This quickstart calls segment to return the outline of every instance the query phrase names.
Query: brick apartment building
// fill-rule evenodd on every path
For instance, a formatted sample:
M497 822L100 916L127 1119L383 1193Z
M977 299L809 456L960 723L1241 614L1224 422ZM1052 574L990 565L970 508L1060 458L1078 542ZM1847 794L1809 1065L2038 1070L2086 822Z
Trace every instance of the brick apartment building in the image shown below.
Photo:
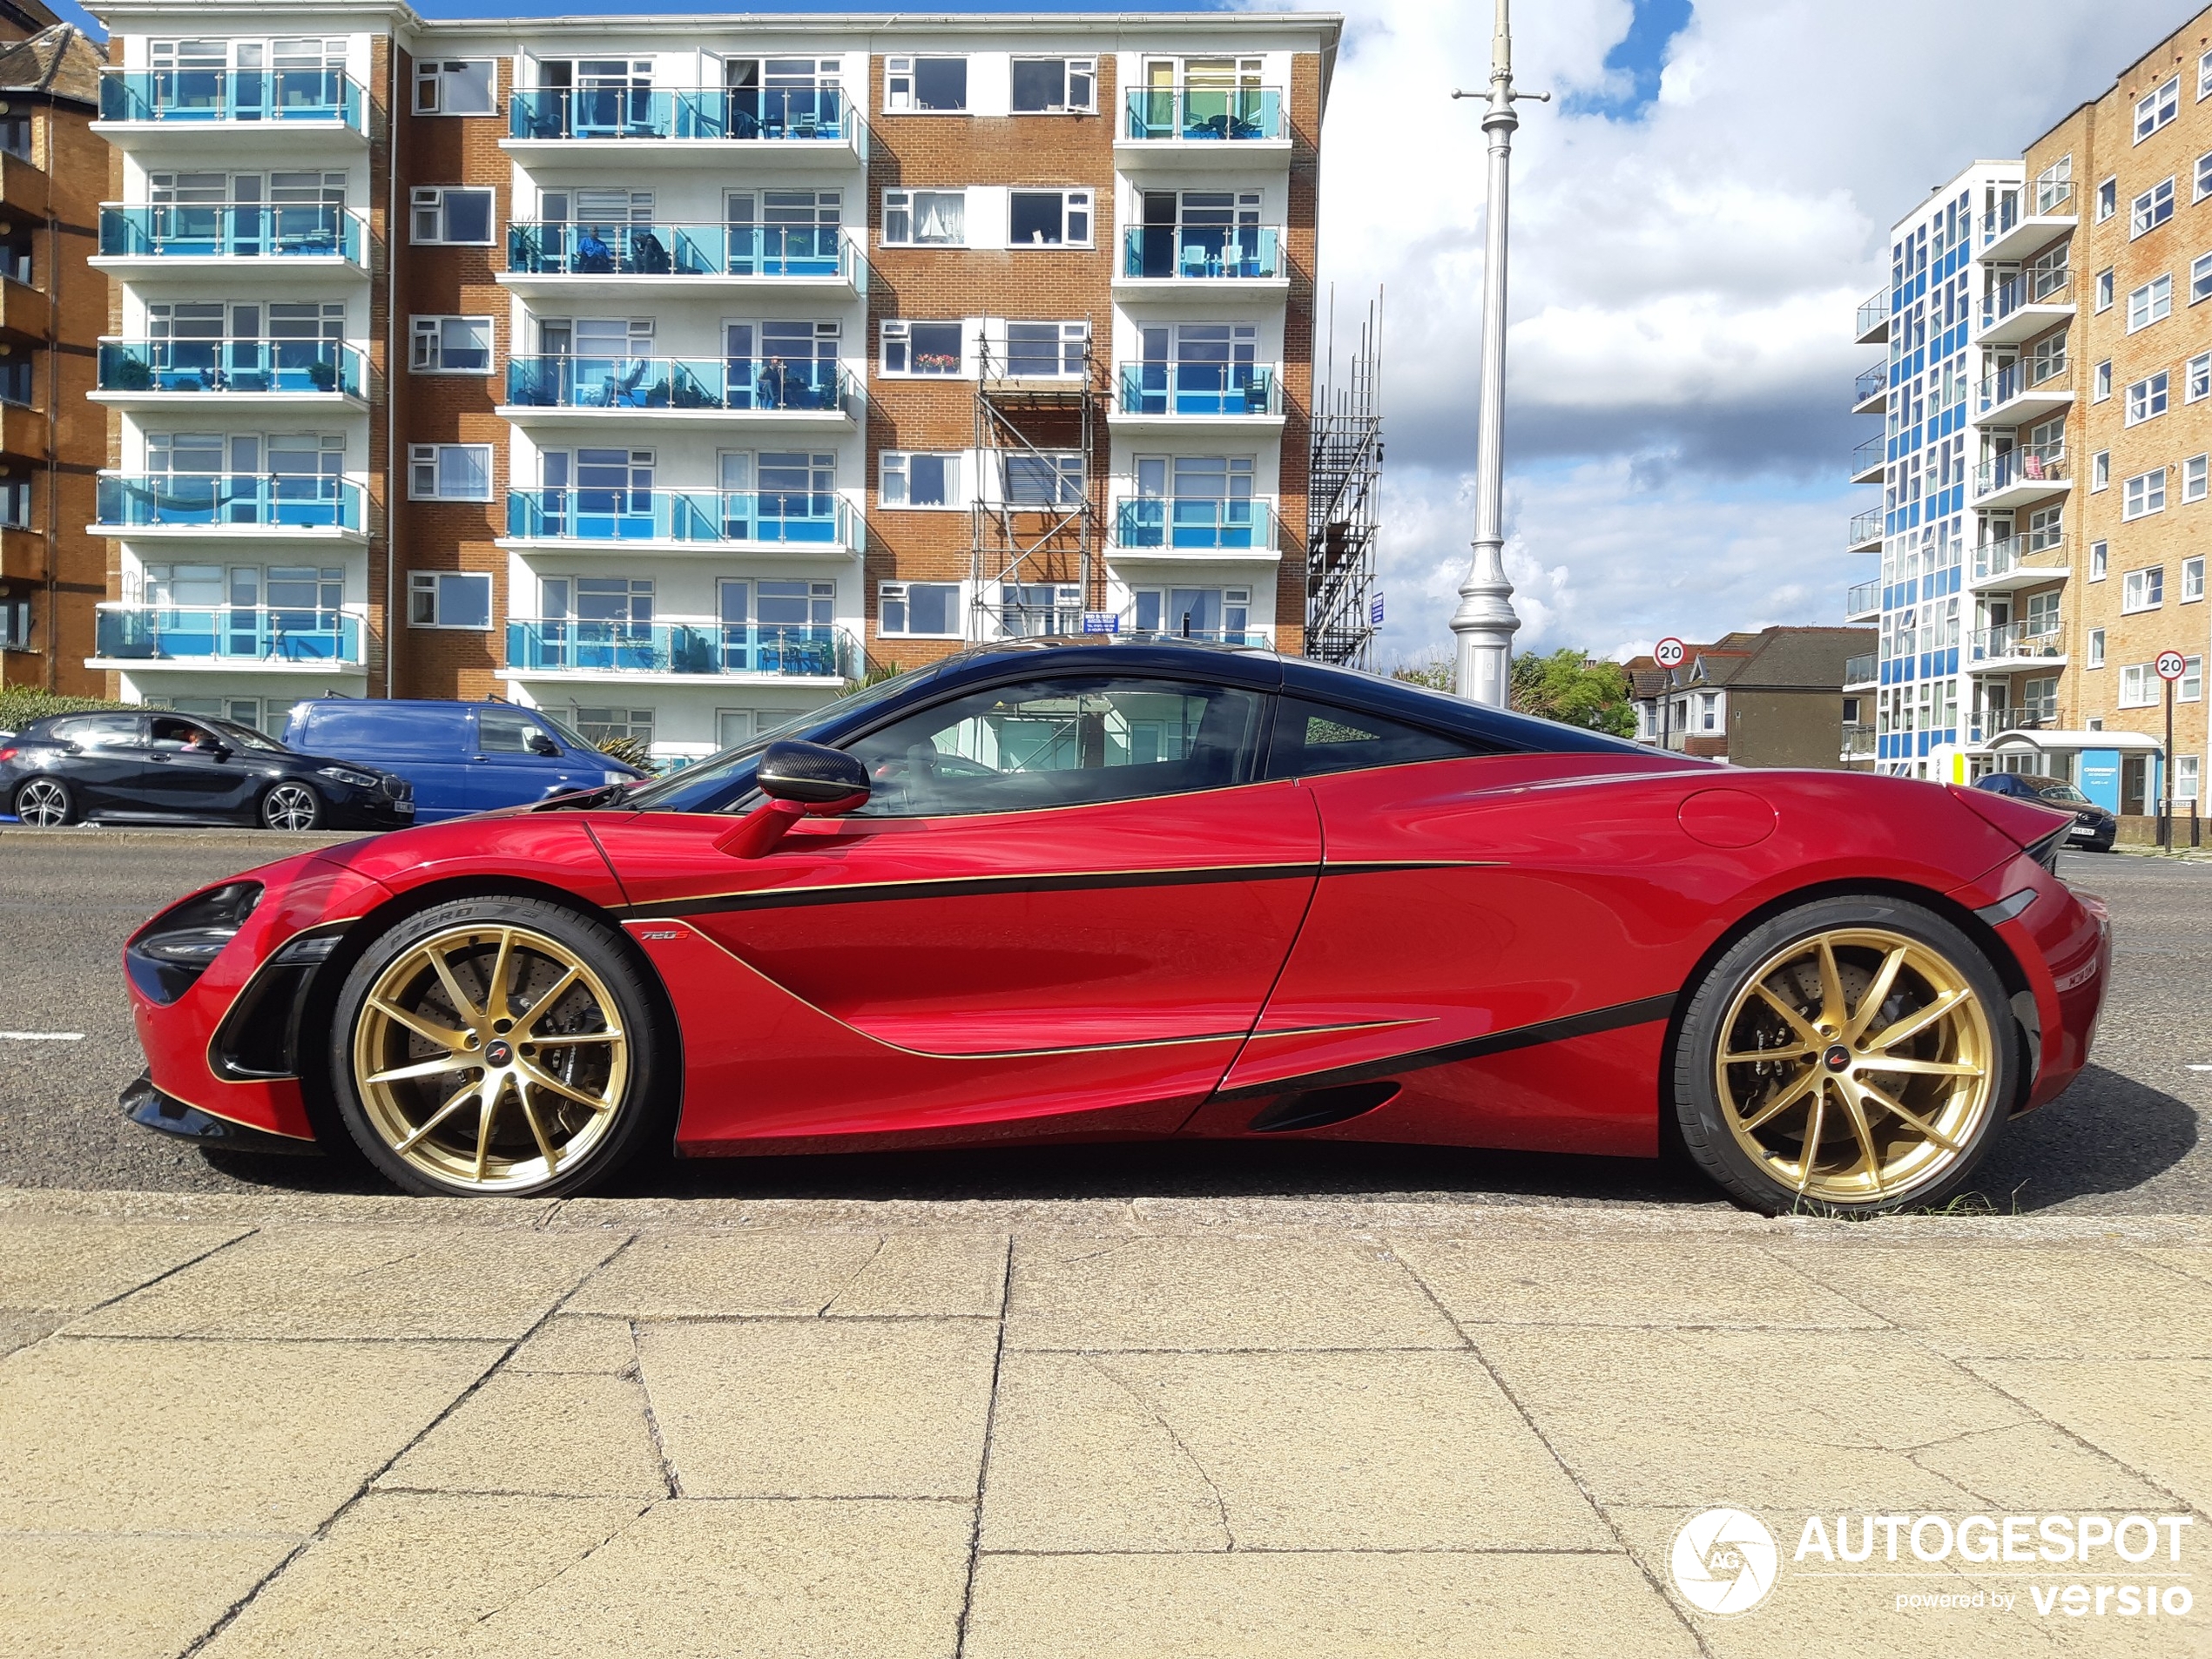
M0 684L77 693L99 691L101 677L84 666L98 603L106 590L105 545L90 532L96 475L106 450L105 419L85 399L93 386L96 346L107 310L106 284L89 268L106 163L105 147L91 131L100 91L100 49L35 0L0 0Z
M427 22L395 3L116 0L101 132L115 150L98 263L116 281L99 395L115 412L97 523L119 550L95 657L123 695L277 726L299 696L505 697L686 761L833 697L866 674L932 660L971 640L1108 628L1302 644L1318 135L1338 20L1301 14L672 17Z
M1626 664L1636 718L1635 738L1654 747L1745 766L1837 769L1863 765L1871 752L1864 697L1840 690L1860 657L1874 647L1874 629L1773 625L1759 632L1733 631L1710 644L1689 645L1683 662L1670 671L1646 655Z

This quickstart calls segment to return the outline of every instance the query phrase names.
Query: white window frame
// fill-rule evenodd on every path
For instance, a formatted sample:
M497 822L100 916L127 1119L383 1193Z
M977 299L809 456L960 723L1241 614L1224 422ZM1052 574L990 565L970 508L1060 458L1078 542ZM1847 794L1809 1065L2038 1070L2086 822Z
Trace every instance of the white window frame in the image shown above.
M2100 313L2111 307L2114 302L2114 273L2113 268L2108 267L2098 273L2094 280L2094 309Z
M453 58L419 58L415 64L414 112L418 115L462 118L495 116L498 111L498 67L496 59ZM448 82L455 78L455 72L481 67L484 71L489 100L483 108L451 108L446 93Z
M2164 415L2170 404L2170 370L2161 369L2127 387L2123 418L2123 426L2132 428Z
M1009 63L1009 113L1020 115L1086 114L1096 111L1097 61L1096 56L1064 57L1058 54L1015 53ZM1011 102L1012 66L1026 62L1060 62L1063 67L1063 90L1069 95L1068 103L1039 110L1023 110ZM1078 76L1083 78L1088 95L1085 100L1078 104L1072 96Z
M2206 499L2208 490L2208 467L2212 464L2212 456L2202 454L2183 459L2182 465L2182 502L2186 504Z
M2129 236L2131 240L2158 228L2170 219L2175 209L2175 178L2169 176L2131 201Z
M2094 212L2094 221L2101 224L2116 213L2116 177L2109 176L2097 185Z
M484 502L494 499L496 480L494 476L495 446L489 444L433 444L409 445L408 462L409 500L421 501ZM445 493L445 462L449 452L475 451L482 455L482 493Z
M2110 452L2100 450L2091 455L2090 489L2092 493L2101 492L2110 486Z
M2149 516L2163 511L2166 504L2166 469L2161 466L2129 477L2123 482L2123 523Z
M880 321L877 372L880 378L931 380L974 378L969 354L973 327L973 319L886 318ZM920 368L911 346L913 327L918 323L927 326L951 326L957 330L957 348L950 368Z
M436 314L417 314L410 317L410 372L416 374L482 377L492 375L496 368L495 324L493 317ZM445 336L447 326L458 323L482 328L483 362L482 368L448 367L443 358L447 348Z
M496 624L491 574L480 572L415 570L408 574L408 625L413 628L480 632L492 632ZM448 622L442 618L440 599L442 584L452 581L482 584L484 624Z
M2207 352L2188 360L2184 366L2184 403L2194 403L2212 395L2212 352Z
M2166 319L2171 314L2172 279L2170 273L2162 273L2129 293L2128 297L2126 331L2131 334Z
M1096 219L1095 192L1088 188L1028 187L1015 186L1008 189L1007 246L1015 250L1045 251L1093 248ZM1014 199L1017 196L1050 196L1060 198L1061 240L1055 242L1016 241L1012 228ZM1073 233L1078 226L1082 233L1079 238Z
M1080 505L1084 498L1087 475L1082 450L1005 450L997 482L1001 504L1018 510L1059 511ZM1051 463L1055 501L1015 501L1008 475L1017 462L1028 462L1041 459Z
M2180 78L2177 74L2138 100L2135 105L2132 143L2138 145L2175 120L2178 114Z
M2177 803L2196 803L2200 784L2199 756L2193 754L2175 755L2173 799ZM2198 699L2186 694L2190 682L2186 674L2182 685L2182 691L2177 700L2194 701ZM2201 693L2201 668L2197 679Z
M498 235L496 192L490 186L446 185L415 186L410 192L409 240L413 246L488 246L496 245ZM486 201L486 235L480 240L455 240L447 235L448 199L463 196L482 196ZM427 213L433 226L433 234L422 234Z
M2113 367L2110 359L2100 361L2095 367L2093 375L2092 401L2099 402L2108 400L2112 396L2113 381Z
M2122 709L2156 707L2159 698L2155 689L2161 683L2156 675L2154 663L2145 663L2121 666L2117 705Z
M2086 668L2093 670L2102 670L2107 664L2107 630L2100 627L2087 631L2087 657Z
M2161 609L2163 602L2163 564L2160 563L2129 570L2123 574L2121 611L2122 615L2141 614Z
M2182 604L2201 603L2204 597L2205 556L2199 555L2182 560L2181 565L2181 582L2178 603Z
M1037 379L1043 378L1068 379L1079 378L1086 373L1090 337L1089 320L1063 320L1011 319L994 348L1005 374L1011 378ZM1011 362L1010 328L1015 325L1057 329L1057 348L1055 357L1055 367L1049 376L1032 374L1015 374ZM1077 365L1074 368L1066 367L1071 350Z
M2212 152L2208 152L2198 158L2195 165L2195 185L2193 201L2201 201L2212 195Z
M945 52L914 52L885 57L885 113L922 116L965 116L972 113L974 60L970 54ZM955 109L921 109L914 102L919 64L924 60L962 61L967 70L961 107Z
M879 451L878 505L889 509L929 512L968 512L973 503L967 487L971 459L965 450L914 451ZM909 499L910 462L916 455L938 456L952 462L954 467L945 502L915 503Z
M961 639L966 637L964 626L967 607L964 582L918 582L908 580L880 582L878 585L877 634L885 638ZM917 632L905 625L911 590L916 587L944 587L952 590L950 611L954 620L953 631L944 632ZM891 626L894 606L900 625Z
M2091 543L2089 550L2088 571L2087 579L2094 582L2105 580L2108 567L2108 543L2101 540Z
M968 192L964 186L924 189L886 189L882 193L882 217L878 245L886 247L962 247L970 246ZM961 226L959 240L917 239L914 233L921 197L942 195L959 198ZM903 230L903 234L894 234L894 226Z

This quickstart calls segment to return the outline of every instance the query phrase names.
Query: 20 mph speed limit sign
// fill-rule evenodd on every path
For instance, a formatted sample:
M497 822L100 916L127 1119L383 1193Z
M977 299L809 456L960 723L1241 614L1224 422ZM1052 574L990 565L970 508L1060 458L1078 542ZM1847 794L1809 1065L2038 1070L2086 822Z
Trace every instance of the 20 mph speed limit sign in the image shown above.
M2170 650L2159 653L2155 660L2155 671L2161 679L2169 682L2176 682L2182 678L2187 670L2186 659L2181 652Z
M1669 637L1659 640L1653 650L1654 661L1662 668L1672 669L1680 665L1686 657L1686 645L1679 637Z

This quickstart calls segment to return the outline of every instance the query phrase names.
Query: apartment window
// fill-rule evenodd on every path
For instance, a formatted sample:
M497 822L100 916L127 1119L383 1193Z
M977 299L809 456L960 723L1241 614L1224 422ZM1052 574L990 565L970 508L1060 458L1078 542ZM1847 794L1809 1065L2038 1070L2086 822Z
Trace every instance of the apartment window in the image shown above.
M2124 615L2159 609L2162 604L2163 581L2162 564L2126 572L2123 576L2121 611Z
M2184 674L2176 685L2175 692L2177 701L2189 703L2201 701L2202 694L2202 657L2186 657Z
M34 132L32 117L23 113L0 114L0 150L28 160L33 159Z
M2182 500L2185 502L2194 502L2206 499L2208 481L2207 473L2209 457L2203 454L2185 459L2182 465Z
M2095 280L2094 295L2094 308L2099 312L2110 308L2114 303L2114 271L2109 267L2097 274Z
M2165 469L2161 467L2126 479L2123 487L2123 520L2131 520L2162 511L2165 504Z
M2030 553L2054 549L2061 543L2063 531L2063 506L2053 506L2035 509L2029 515L2027 546Z
M415 571L409 575L409 623L415 627L489 631L491 626L492 578L489 574Z
M2187 803L2193 806L2198 798L2199 775L2198 757L2195 755L2178 755L2175 760L2174 798L2176 803ZM2182 683L2185 689L2188 683L2186 678Z
M2102 580L2107 577L2108 560L2108 543L2103 540L2090 543L2089 556L2088 579L2094 581Z
M963 57L888 57L886 60L886 106L888 111L911 112L964 112L968 106L968 60Z
M27 529L32 523L31 499L31 484L29 478L0 478L0 525Z
M2110 360L2105 360L2096 364L2093 376L2092 401L2100 401L2108 400L2112 395L2113 384L2113 370Z
M961 453L883 452L880 456L879 497L881 506L921 509L964 509L969 504L961 491Z
M883 196L882 243L886 246L962 246L966 243L964 190L887 190Z
M1015 58L1011 63L1011 106L1014 113L1089 112L1096 109L1096 59L1091 57L1069 58Z
M412 193L412 241L418 245L489 245L493 240L494 192L489 188L451 186L416 187Z
M1006 503L1013 507L1062 508L1079 506L1084 498L1084 458L1081 452L1025 452L1009 454L1005 458L1002 484Z
M2201 201L2212 193L2212 151L2198 158L2195 165L2194 200Z
M2110 459L2108 451L2094 452L2091 458L2090 489L2093 493L2105 489L2109 486Z
M1053 377L1083 374L1088 369L1089 322L1081 320L1060 322L1009 322L1007 326L1007 346L1004 374L1010 378Z
M957 376L961 374L965 325L960 321L928 322L887 319L881 325L880 365L882 374Z
M2170 177L2134 199L2131 206L2130 237L2137 237L2163 224L2171 217L2174 206L2175 180Z
M2123 709L2152 707L2157 705L2160 684L2152 664L2127 664L2121 667L2118 705Z
M624 740L651 745L655 736L655 711L651 709L575 705L572 724L577 735L594 747Z
M2138 144L2177 118L2180 79L2178 75L2137 101L2134 108L2134 142Z
M492 499L492 447L487 444L410 445L410 499L419 500L465 501L483 502Z
M2107 631L2101 628L2088 630L2087 666L2091 669L2101 669L2106 665L2106 650Z
M26 355L13 355L0 359L0 401L29 408L33 402L35 381L31 360Z
M2035 184L2035 212L2040 215L2053 213L2071 198L2071 155L2062 157L2038 176Z
M2202 555L2182 560L2181 567L2181 585L2180 602L2183 604L2201 602L2204 596L2205 558Z
M2208 51L2200 57L2197 73L2197 87L2196 97L2200 101L2212 94L2212 51Z
M2096 196L2095 221L2101 223L2112 217L2116 209L2116 178L2108 178L2099 185Z
M1092 192L1087 190L1049 191L1016 190L1010 192L1008 242L1011 246L1089 246L1091 241Z
M2194 403L2212 395L2212 352L2207 352L2188 361L2184 371L2184 401Z
M2128 332L2133 333L2164 319L2170 314L2172 284L2170 275L2162 275L2129 293L2128 306Z
M2163 415L2168 407L2169 372L2161 370L2127 387L2124 424L2131 427Z
M486 60L421 60L415 64L415 113L429 115L481 116L496 113L495 61Z
M886 582L879 585L878 632L886 637L961 638L961 585L954 583Z
M409 367L415 373L488 375L492 370L492 319L489 317L415 316L411 319L412 349Z

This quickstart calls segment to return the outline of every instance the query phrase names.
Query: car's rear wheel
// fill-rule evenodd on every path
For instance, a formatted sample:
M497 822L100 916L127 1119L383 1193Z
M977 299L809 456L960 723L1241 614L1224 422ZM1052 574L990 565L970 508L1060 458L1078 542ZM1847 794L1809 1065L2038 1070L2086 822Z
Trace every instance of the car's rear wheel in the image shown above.
M311 786L294 781L284 781L271 786L262 797L260 813L266 828L294 832L311 831L317 827L321 817L321 800Z
M1770 920L1735 943L1695 989L1676 1048L1675 1100L1686 1150L1736 1200L1766 1213L1867 1214L1937 1206L1960 1192L1996 1139L2012 1103L2018 1062L2017 1028L1995 969L1977 945L1952 923L1924 907L1884 895L1821 900Z
M34 778L20 786L14 795L13 807L16 817L27 826L44 828L62 827L72 822L76 815L76 802L67 785L58 779Z
M618 934L601 922L544 900L512 897L462 900L419 914L374 942L348 976L339 995L333 1077L340 1113L350 1135L378 1170L405 1189L424 1194L523 1196L575 1194L606 1179L638 1149L660 1118L654 1001Z

